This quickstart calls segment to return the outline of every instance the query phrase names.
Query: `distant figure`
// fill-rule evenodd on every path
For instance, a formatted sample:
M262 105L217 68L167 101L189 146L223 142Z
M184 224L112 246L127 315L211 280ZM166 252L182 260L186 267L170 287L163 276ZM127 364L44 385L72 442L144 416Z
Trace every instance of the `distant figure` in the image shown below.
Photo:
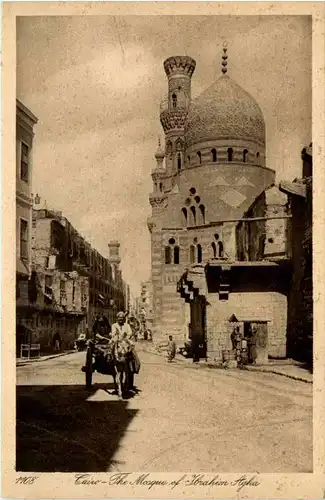
M237 341L236 340L236 328L234 328L231 334L232 349L235 350L236 348Z
M175 358L176 352L176 344L171 334L169 337L169 340L167 346L167 361L170 362Z
M256 348L256 329L253 329L249 334L247 338L248 352L248 362L252 364L256 364L256 359L257 355Z
M53 340L53 344L55 351L59 352L61 349L61 338L58 332L54 335Z

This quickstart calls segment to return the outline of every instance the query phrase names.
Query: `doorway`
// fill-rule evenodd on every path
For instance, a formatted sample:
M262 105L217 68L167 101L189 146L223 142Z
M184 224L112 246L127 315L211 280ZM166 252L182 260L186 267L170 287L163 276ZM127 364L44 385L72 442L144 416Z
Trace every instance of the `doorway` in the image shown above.
M200 358L206 358L206 348L207 350L206 341L206 302L205 297L200 296L196 295L191 302L191 311L190 334L192 344L197 346Z
M249 363L264 364L268 363L268 330L266 321L244 321L244 337L247 341L248 345L248 358Z

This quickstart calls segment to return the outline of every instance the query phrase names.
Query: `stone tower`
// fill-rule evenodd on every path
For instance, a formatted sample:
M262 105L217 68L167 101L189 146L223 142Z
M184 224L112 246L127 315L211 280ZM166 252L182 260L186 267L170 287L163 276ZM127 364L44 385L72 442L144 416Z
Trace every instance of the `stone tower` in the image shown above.
M161 105L160 120L165 133L165 151L166 173L169 179L164 187L166 191L171 190L174 184L173 177L177 175L182 169L184 164L184 126L186 117L191 100L191 80L196 64L195 60L187 56L173 56L165 60L164 67L168 80L168 97Z

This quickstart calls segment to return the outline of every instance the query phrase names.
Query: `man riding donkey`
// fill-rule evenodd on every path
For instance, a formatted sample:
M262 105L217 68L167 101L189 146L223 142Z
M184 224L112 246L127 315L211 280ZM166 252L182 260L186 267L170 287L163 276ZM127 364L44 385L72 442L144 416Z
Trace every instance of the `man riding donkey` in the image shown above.
M97 351L102 351L102 362L106 363L107 367L111 365L115 389L119 396L123 397L126 392L130 390L135 390L134 383L134 373L139 373L140 367L140 361L135 351L134 344L132 341L133 335L131 327L126 321L126 316L122 311L117 314L117 321L112 325L111 332L106 331L97 327L94 330L94 340L97 346ZM103 332L107 336L102 336ZM100 344L104 344L101 349Z
M134 383L134 374L138 374L140 369L140 361L135 350L134 343L134 335L130 326L126 321L126 315L122 312L117 313L117 321L112 326L111 338L114 345L114 355L116 363L116 368L118 380L119 393L122 389L122 385L129 390L136 390Z

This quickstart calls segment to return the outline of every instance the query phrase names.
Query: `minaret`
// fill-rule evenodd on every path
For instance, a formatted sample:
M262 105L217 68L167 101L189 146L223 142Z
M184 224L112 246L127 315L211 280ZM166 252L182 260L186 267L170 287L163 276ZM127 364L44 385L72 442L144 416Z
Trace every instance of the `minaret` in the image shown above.
M187 56L173 56L164 61L164 67L168 80L168 99L161 104L160 118L165 134L166 175L176 175L183 169L184 161L184 123L191 100L191 78L196 66L195 60ZM167 190L172 186L166 186Z
M164 152L161 147L161 143L159 138L158 144L158 148L155 154L156 161L156 165L151 174L153 182L153 192L149 195L149 200L152 207L152 215L154 218L163 206L163 203L166 198L164 191L164 178L166 171L163 165L163 161L165 156Z

